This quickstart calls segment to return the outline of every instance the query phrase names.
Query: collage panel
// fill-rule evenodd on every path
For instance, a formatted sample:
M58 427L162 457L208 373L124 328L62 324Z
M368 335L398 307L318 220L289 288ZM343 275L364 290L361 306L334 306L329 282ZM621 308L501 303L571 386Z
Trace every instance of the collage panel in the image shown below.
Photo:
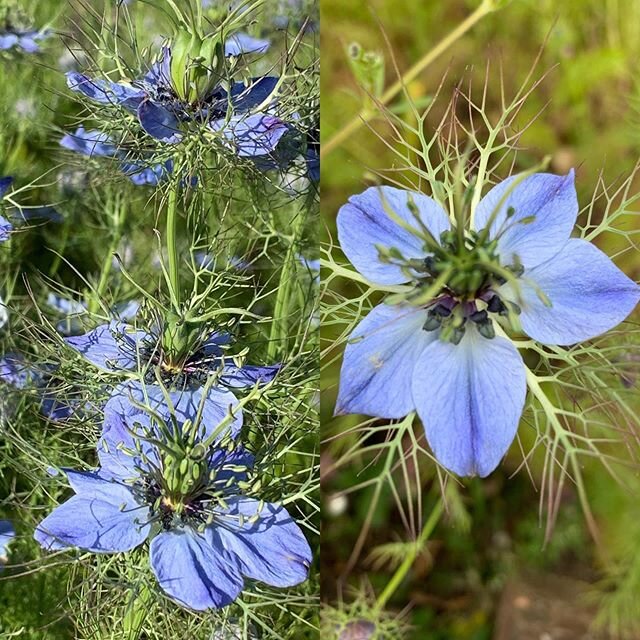
M69 2L14 0L0 3L0 119L0 638L43 640L212 640L317 638L319 623L318 259L319 8L314 1L106 0Z
M321 167L321 283L322 637L343 640L603 640L640 638L638 602L638 355L638 165L637 58L640 6L636 3L499 1L322 0Z

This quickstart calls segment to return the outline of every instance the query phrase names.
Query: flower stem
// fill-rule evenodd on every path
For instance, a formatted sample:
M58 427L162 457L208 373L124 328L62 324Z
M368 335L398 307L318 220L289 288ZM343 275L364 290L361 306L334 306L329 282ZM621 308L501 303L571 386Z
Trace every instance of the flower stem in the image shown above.
M377 102L382 106L386 105L399 93L418 76L435 60L449 48L487 14L494 10L492 2L485 0L482 4L452 31L440 41L390 87L386 90ZM373 119L376 112L369 109L363 109L342 128L326 141L322 143L320 154L321 158L328 155L346 141L359 128Z
M294 220L291 239L282 269L275 303L268 350L268 356L273 359L285 345L288 332L289 323L291 292L296 280L295 276L296 268L296 255L299 239L304 229L306 221L306 207L298 207L298 212Z
M179 257L177 245L177 221L178 184L174 184L169 192L168 201L166 227L166 243L168 258L168 267L169 285L171 300L177 313L180 309L180 293L179 270Z
M442 515L444 508L444 500L440 498L433 509L422 530L418 538L402 563L398 568L376 601L374 608L377 613L384 608L388 601L403 581L418 555L436 527Z

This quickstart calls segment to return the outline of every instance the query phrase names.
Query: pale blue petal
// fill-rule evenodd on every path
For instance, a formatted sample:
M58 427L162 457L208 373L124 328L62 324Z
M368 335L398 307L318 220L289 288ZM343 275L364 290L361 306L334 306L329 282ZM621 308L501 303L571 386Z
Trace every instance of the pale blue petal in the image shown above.
M66 72L67 84L71 90L79 92L98 103L105 104L120 104L134 110L146 96L145 92L130 86L99 79L93 79L84 74L74 71Z
M135 370L141 352L147 344L153 344L154 340L149 334L139 330L135 330L128 325L114 321L109 324L102 325L84 335L66 338L66 342L93 364L107 371L128 370Z
M438 241L442 232L450 228L450 222L443 208L431 198L419 193L385 186L386 187L371 187L360 194L351 197L346 205L342 206L337 216L338 238L343 252L358 271L372 282L391 285L404 283L410 280L400 267L381 263L377 246L398 249L406 259L422 259L428 255L423 242L419 237L401 226L390 217L387 211L391 210L402 220L418 231L419 226L406 204L411 198L420 213L421 221Z
M209 126L215 131L220 131L229 143L233 145L239 157L254 157L261 156L271 153L276 147L281 139L289 130L288 125L278 118L269 114L257 113L248 116L244 115L234 116L228 121L222 119L211 122Z
M8 239L13 228L13 226L10 222L0 215L0 242L4 242Z
M225 43L225 56L238 56L243 54L256 53L263 53L267 51L270 45L270 40L255 38L245 33L240 32L231 36Z
M118 151L108 134L97 130L86 130L82 127L78 127L76 131L72 134L65 134L60 141L60 145L64 148L91 157L101 156L102 157L114 157L118 155Z
M220 380L225 385L234 388L242 388L251 387L258 383L263 384L267 384L273 380L282 367L282 364L266 365L246 365L239 367L234 365L231 359L227 359Z
M514 264L516 255L525 268L531 268L553 257L564 246L574 227L579 209L575 187L575 178L573 169L565 176L539 173L528 177L513 186L522 177L514 176L500 183L490 190L477 206L475 217L475 228L479 230L486 227L496 208L498 212L492 223L490 237L495 238L499 233L498 249L503 265ZM533 221L525 224L519 221L533 216ZM512 217L507 220L507 212L512 207L514 211Z
M103 478L97 474L67 471L70 482L79 493L60 505L36 527L34 537L43 547L50 550L76 547L98 553L111 553L131 550L143 542L150 533L149 519L150 515L148 508L140 505L127 487Z
M174 414L179 421L194 420L201 406L203 406L201 425L203 438L216 434L217 440L228 434L235 436L240 432L243 422L242 412L237 406L239 400L229 391L215 387L210 389L203 403L204 389L199 387L169 391L169 395L174 409ZM134 381L122 384L116 387L105 407L105 411L113 411L125 416L136 416L144 412L138 405L147 406L169 422L171 413L162 390L158 385L145 385ZM222 428L218 425L228 416L231 410L234 416L230 423Z
M427 332L422 328L427 318L427 311L413 307L379 304L359 324L352 333L346 347L340 377L340 387L336 407L336 414L357 413L384 418L402 418L415 409L411 388L414 367L425 348L437 337L437 332Z
M478 475L484 477L493 471L507 451L515 437L523 408L526 392L525 368L521 356L511 341L501 337L486 340L473 327L469 327L459 346L436 339L425 349L414 370L412 390L418 413L423 423L428 441L438 462L447 469L460 476Z
M7 520L0 520L0 566L7 561L8 547L9 545L15 537L15 530L11 522Z
M137 110L137 114L140 122L144 130L153 137L165 143L174 144L178 142L183 138L179 130L179 122L175 115L167 109L149 100L142 101Z
M217 535L223 548L234 556L243 575L276 587L288 587L296 585L307 579L309 568L312 558L311 550L301 530L283 506L247 498L231 498L226 500L229 507L224 516L210 527L213 536Z
M196 610L205 610L211 608L219 608L229 605L237 598L243 587L243 581L236 568L214 549L206 538L190 528L161 533L152 540L150 547L150 560L152 569L158 580L160 587L173 599L183 606Z
M619 324L632 312L640 298L640 288L614 265L612 261L595 246L581 239L570 239L560 253L550 260L525 273L520 280L520 297L507 285L502 286L505 294L521 306L522 312L520 319L524 331L532 338L545 344L565 345L577 343L598 336ZM538 295L538 290L543 292L552 306L547 306Z

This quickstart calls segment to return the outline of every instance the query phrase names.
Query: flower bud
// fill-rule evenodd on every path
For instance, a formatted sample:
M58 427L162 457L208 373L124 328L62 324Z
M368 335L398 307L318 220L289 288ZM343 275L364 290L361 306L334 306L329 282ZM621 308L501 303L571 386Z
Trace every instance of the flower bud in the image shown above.
M224 46L220 34L214 34L201 38L196 34L183 30L174 38L171 48L170 73L173 88L180 99L189 103L194 103L205 99L211 92L224 78L225 61Z

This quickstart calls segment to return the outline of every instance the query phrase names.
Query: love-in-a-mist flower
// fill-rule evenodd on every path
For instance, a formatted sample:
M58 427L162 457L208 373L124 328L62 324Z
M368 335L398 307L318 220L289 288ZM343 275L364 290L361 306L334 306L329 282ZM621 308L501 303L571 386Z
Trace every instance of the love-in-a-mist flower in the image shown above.
M15 530L11 522L7 520L0 520L0 571L8 561L8 556L9 546L15 537Z
M14 226L0 214L0 242L6 241L9 237L10 233ZM0 178L0 200L2 200L13 182L13 178L9 176Z
M52 33L50 30L44 30L24 29L5 24L4 26L0 24L0 50L8 50L16 48L26 53L36 53L40 51L39 42L49 37Z
M246 82L231 82L230 90L225 89L225 58L221 44L212 37L192 42L190 34L181 34L171 47L164 47L159 59L142 79L129 83L92 79L84 74L73 71L66 74L69 87L98 103L120 105L126 109L135 112L142 127L149 135L165 143L176 144L183 139L182 124L192 122L206 124L214 131L221 133L226 141L234 146L239 156L258 156L271 152L288 129L286 124L266 111L267 107L255 110L267 102L278 82L278 78L269 76L253 78ZM203 54L197 56L194 46Z
M579 212L573 171L566 176L543 174L511 177L492 188L478 204L468 229L454 223L462 218L457 211L450 218L439 203L423 194L390 187L371 188L353 197L340 210L337 221L340 246L356 269L371 282L382 286L408 284L406 295L400 294L373 308L354 330L344 354L336 413L359 413L397 420L417 410L437 461L456 474L487 476L498 464L515 437L526 394L525 366L513 340L495 333L498 324L502 333L522 330L534 340L546 345L570 345L596 337L622 322L637 305L640 289L605 254L586 240L570 237Z
M129 411L135 413L140 411L134 407L138 403L145 403L160 411L166 404L164 391L157 383L157 374L170 390L175 410L186 418L193 418L202 404L205 418L208 422L218 423L231 411L235 414L230 429L235 435L242 427L242 414L233 410L239 402L230 389L240 389L272 381L281 365L258 365L238 364L233 357L225 355L224 347L232 340L228 334L215 332L202 339L198 328L193 334L186 325L168 324L163 331L155 333L143 331L121 322L114 322L100 326L84 335L67 338L66 342L96 366L108 372L139 372L145 382L129 381L115 387L109 402L120 407L130 407ZM215 376L215 382L203 397L204 389L211 376Z
M127 154L123 149L119 149L107 133L96 130L86 130L82 127L78 127L74 133L65 134L59 144L64 148L89 157L102 157L120 159L119 168L134 184L156 186L171 175L173 171L173 161L170 159L162 163L137 161L133 162L127 158Z
M93 472L66 471L75 495L58 507L40 523L34 534L37 541L48 550L76 547L98 553L126 552L150 539L149 550L151 566L161 588L174 600L183 606L197 610L223 607L234 601L243 589L245 577L279 587L292 586L306 580L312 553L303 534L284 507L245 494L245 488L252 485L248 476L253 465L253 456L231 440L217 438L216 424L181 422L159 423L142 414L132 417L106 410L103 434L98 446L100 468Z

